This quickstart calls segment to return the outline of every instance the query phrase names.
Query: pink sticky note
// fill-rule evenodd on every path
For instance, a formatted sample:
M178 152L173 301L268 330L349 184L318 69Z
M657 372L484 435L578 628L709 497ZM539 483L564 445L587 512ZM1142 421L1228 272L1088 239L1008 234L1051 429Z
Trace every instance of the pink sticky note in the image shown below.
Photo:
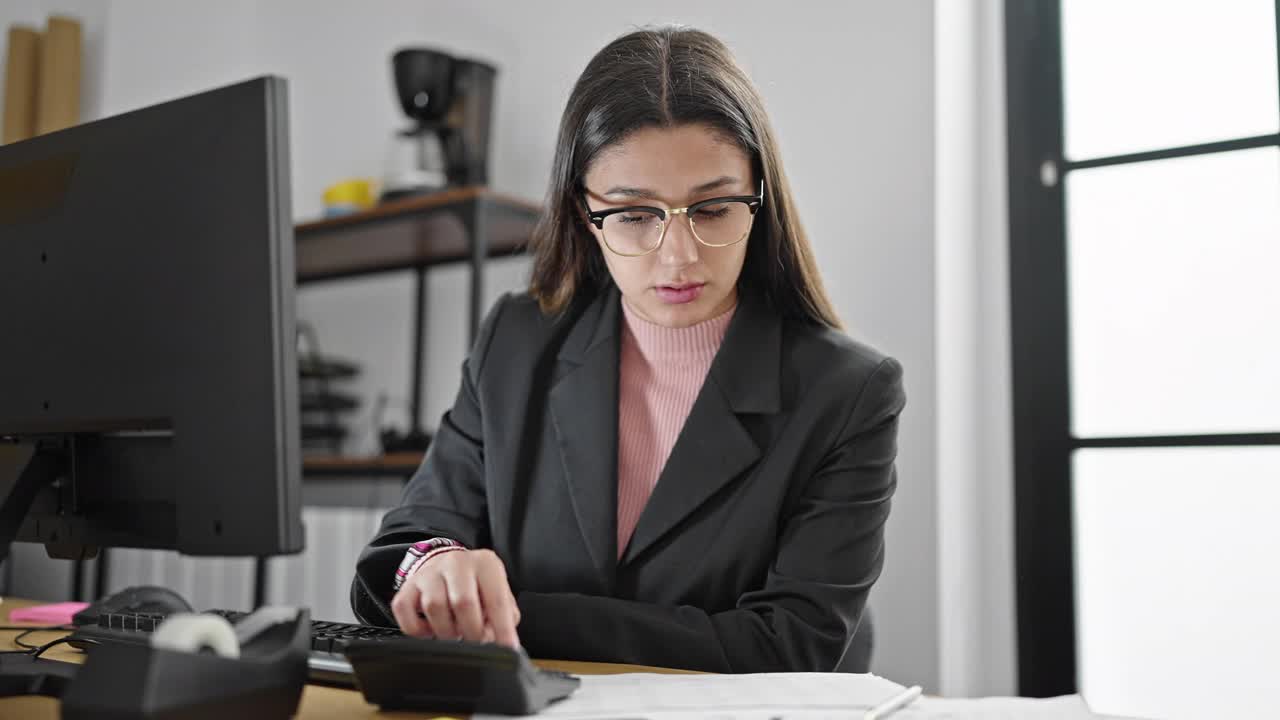
M89 603L81 602L61 602L12 610L9 614L9 622L28 622L49 625L65 625L72 623L72 616L78 612L88 607Z

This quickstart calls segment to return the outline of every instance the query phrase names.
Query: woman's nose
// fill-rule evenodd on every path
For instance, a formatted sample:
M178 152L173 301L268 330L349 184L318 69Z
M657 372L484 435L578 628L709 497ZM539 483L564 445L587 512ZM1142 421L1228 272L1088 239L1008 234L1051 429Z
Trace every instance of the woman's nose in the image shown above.
M664 264L678 267L692 264L698 261L699 244L694 235L687 215L671 215L666 228L666 235L659 250L659 259Z

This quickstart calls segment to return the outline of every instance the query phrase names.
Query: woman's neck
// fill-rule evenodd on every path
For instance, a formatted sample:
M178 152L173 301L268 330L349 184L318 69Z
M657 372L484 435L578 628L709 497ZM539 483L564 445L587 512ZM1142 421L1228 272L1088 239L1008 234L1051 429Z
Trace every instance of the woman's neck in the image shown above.
M709 362L717 352L736 309L736 303L714 317L687 327L671 327L653 323L634 310L624 299L622 303L626 329L642 356L650 362L677 363L696 363L700 361Z

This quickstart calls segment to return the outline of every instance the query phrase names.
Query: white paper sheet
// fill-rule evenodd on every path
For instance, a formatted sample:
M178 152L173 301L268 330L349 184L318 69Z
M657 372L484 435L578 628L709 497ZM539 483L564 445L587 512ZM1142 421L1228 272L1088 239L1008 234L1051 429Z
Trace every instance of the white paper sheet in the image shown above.
M549 707L536 717L564 720L643 718L662 718L666 720L688 717L713 718L785 718L795 711L804 710L809 718L822 714L849 720L904 689L901 685L871 674L795 673L724 675L676 675L634 673L615 675L581 676L582 684L572 696ZM500 716L477 715L472 716L477 720L497 720Z
M727 675L670 675L638 674L582 676L582 686L569 698L551 706L535 717L553 720L688 720L860 720L866 711L905 689L902 685L871 674L796 673ZM924 697L890 716L892 720L1100 720L1077 695L1045 700L1014 698L957 699ZM474 720L499 720L505 716L476 715Z
M909 707L891 716L892 720L1127 720L1093 713L1079 694L1046 699L1007 697L975 698L946 698L924 697Z

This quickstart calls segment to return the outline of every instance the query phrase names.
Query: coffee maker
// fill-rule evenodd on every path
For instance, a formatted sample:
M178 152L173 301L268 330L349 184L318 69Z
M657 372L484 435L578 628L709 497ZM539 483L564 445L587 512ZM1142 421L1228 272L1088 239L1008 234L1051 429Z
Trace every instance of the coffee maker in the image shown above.
M485 184L488 179L488 155L496 68L480 61L458 58L437 50L422 48L406 48L395 52L392 58L393 75L401 108L414 125L397 133L383 184L382 200L429 193L453 187Z

